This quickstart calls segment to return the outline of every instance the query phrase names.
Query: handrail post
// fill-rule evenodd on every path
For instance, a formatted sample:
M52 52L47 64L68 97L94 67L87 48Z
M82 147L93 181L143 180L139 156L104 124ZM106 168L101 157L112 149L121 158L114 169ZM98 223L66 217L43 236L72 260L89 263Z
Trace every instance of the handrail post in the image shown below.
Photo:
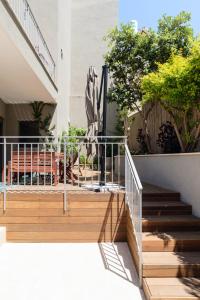
M142 253L143 255L142 242L142 190L140 190L139 199L139 207L140 205L139 210L139 236L140 234L139 243L139 260L140 258L139 267L139 282L141 289L143 285L143 258Z
M6 156L6 139L4 136L4 181L3 179L4 183L4 194L3 209L4 213L6 210L6 203L7 197L6 182L6 159L7 161Z
M67 146L66 142L66 138L64 138L64 212L68 211L67 210L67 193L66 178L66 167L67 161L66 154L67 156L66 146Z

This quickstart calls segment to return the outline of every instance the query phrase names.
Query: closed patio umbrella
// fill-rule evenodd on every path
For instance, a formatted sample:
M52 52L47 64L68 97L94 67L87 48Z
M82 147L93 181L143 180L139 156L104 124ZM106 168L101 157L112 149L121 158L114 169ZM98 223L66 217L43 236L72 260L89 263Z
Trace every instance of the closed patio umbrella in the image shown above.
M87 83L85 95L85 100L86 112L88 124L88 128L87 133L86 132L87 137L92 137L89 139L91 143L97 139L95 138L98 134L98 114L97 110L98 94L98 76L96 71L94 67L90 67L89 70L87 77ZM96 154L96 149L94 143L94 147L88 147L88 156L92 154L92 156Z

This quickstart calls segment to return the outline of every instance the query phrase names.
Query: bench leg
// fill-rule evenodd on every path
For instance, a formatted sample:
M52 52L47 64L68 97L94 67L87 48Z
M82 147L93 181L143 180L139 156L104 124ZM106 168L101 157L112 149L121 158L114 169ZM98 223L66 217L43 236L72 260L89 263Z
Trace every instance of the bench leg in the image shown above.
M10 185L11 181L11 169L9 165L8 167L8 185Z
M2 183L4 183L4 166L2 169Z
M58 176L56 172L54 174L54 185L56 186L58 183Z

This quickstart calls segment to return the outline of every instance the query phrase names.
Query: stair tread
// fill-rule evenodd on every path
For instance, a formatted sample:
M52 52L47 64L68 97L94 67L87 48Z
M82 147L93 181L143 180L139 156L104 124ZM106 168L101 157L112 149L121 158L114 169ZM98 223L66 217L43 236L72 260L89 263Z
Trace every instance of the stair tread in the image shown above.
M199 265L200 267L200 251L195 251L197 252L143 252L143 265L144 269L153 266L160 266L169 268L169 266L186 265Z
M147 216L142 218L144 222L145 221L149 221L164 222L171 222L175 221L179 222L182 221L186 221L191 222L189 221L199 222L200 224L200 218L196 217L192 215L182 215L184 216L180 215L181 216L177 215L178 216L174 215L176 216Z
M200 240L200 231L195 231L181 232L175 231L177 232L144 232L142 233L142 237L143 241L159 241L178 240Z
M175 300L176 299L187 300L199 299L200 297L200 278L145 278L144 281L144 289L145 287L148 294L148 299L152 300L157 299L171 300L171 299Z
M160 195L158 194L163 195L179 195L179 193L175 191L160 187L147 183L143 183L143 195Z
M185 203L180 201L161 201L163 202L155 201L145 201L144 199L143 203L143 207L177 207L175 206L184 207L191 207L191 205Z

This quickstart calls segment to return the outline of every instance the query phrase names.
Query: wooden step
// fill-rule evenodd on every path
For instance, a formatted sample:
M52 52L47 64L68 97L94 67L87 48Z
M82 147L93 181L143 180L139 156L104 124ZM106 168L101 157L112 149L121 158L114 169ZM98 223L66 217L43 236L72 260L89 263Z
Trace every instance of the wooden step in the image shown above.
M0 226L4 226L8 224L104 224L105 220L107 224L114 224L111 226L115 226L118 223L122 224L126 224L126 216L119 218L119 216L111 216L105 219L105 216L101 216L99 217L95 216L91 217L86 216L80 217L68 217L68 214L63 216L56 217L52 216L42 217L43 216L30 217L24 216L26 217L10 217L4 216L0 218Z
M188 214L191 215L192 213L192 206L180 201L160 201L162 202L156 201L143 201L143 216L154 215L159 215L157 216L164 215L184 215Z
M175 201L179 201L181 196L180 197L180 193L143 193L143 200L146 201L157 201L161 202L164 201L168 201L172 202Z
M144 278L143 282L143 286L144 290L147 300L195 300L200 299L200 278Z
M164 232L160 233L152 232L147 232L143 233L143 252L154 252L159 251L157 252L165 251L169 252L178 251L200 251L200 231L195 231L197 232Z
M101 224L86 224L82 223L78 224L41 224L37 223L39 224L8 224L6 225L6 229L7 233L10 232L96 232L100 233L103 231L118 232L118 231L122 232L126 232L126 224L121 225L123 224L120 223L112 227L110 223L104 226Z
M111 192L99 193L84 191L71 191L67 192L67 197L68 201L89 202L117 202L121 200L124 200L125 194L123 191L117 192ZM64 197L64 196L63 192L51 192L47 191L43 192L29 192L23 191L25 192L8 192L7 195L7 201L34 201L32 202L39 201L63 201ZM3 193L0 193L0 202L3 201Z
M200 277L200 252L143 252L143 277Z
M176 215L178 216L147 216L143 218L142 224L143 228L143 232L150 232L177 231L188 231L192 230L195 231L199 231L200 229L200 218L188 215L189 216L180 216Z
M108 208L102 209L84 209L86 208L78 209L71 209L66 212L65 213L63 209L55 208L40 208L36 209L7 209L4 213L3 209L0 209L0 218L3 217L61 217L65 216L76 217L103 217L105 218L111 216L117 217L118 216L125 216L125 213L122 208L122 210L114 209L115 208L107 209Z
M49 200L51 201L43 200L39 201L33 200L16 200L18 201L13 200L9 200L6 204L6 208L9 209L32 209L39 208L37 209L59 208L63 209L64 207L64 201L62 200ZM122 206L124 202L123 200L118 201L120 202L114 201L110 203L105 201L86 201L76 201L72 200L67 202L69 209L78 208L83 209L108 209L113 208L111 209L123 207ZM0 202L0 209L3 209L3 202Z
M113 242L111 241L120 242L125 242L126 240L126 232L115 232L111 233L108 229L108 231L96 232L88 232L84 231L80 232L76 231L72 232L38 232L40 231L34 232L8 232L7 235L7 241L10 242L55 242L53 243L60 242L74 242L72 241L79 242L96 242L94 243L101 242Z

